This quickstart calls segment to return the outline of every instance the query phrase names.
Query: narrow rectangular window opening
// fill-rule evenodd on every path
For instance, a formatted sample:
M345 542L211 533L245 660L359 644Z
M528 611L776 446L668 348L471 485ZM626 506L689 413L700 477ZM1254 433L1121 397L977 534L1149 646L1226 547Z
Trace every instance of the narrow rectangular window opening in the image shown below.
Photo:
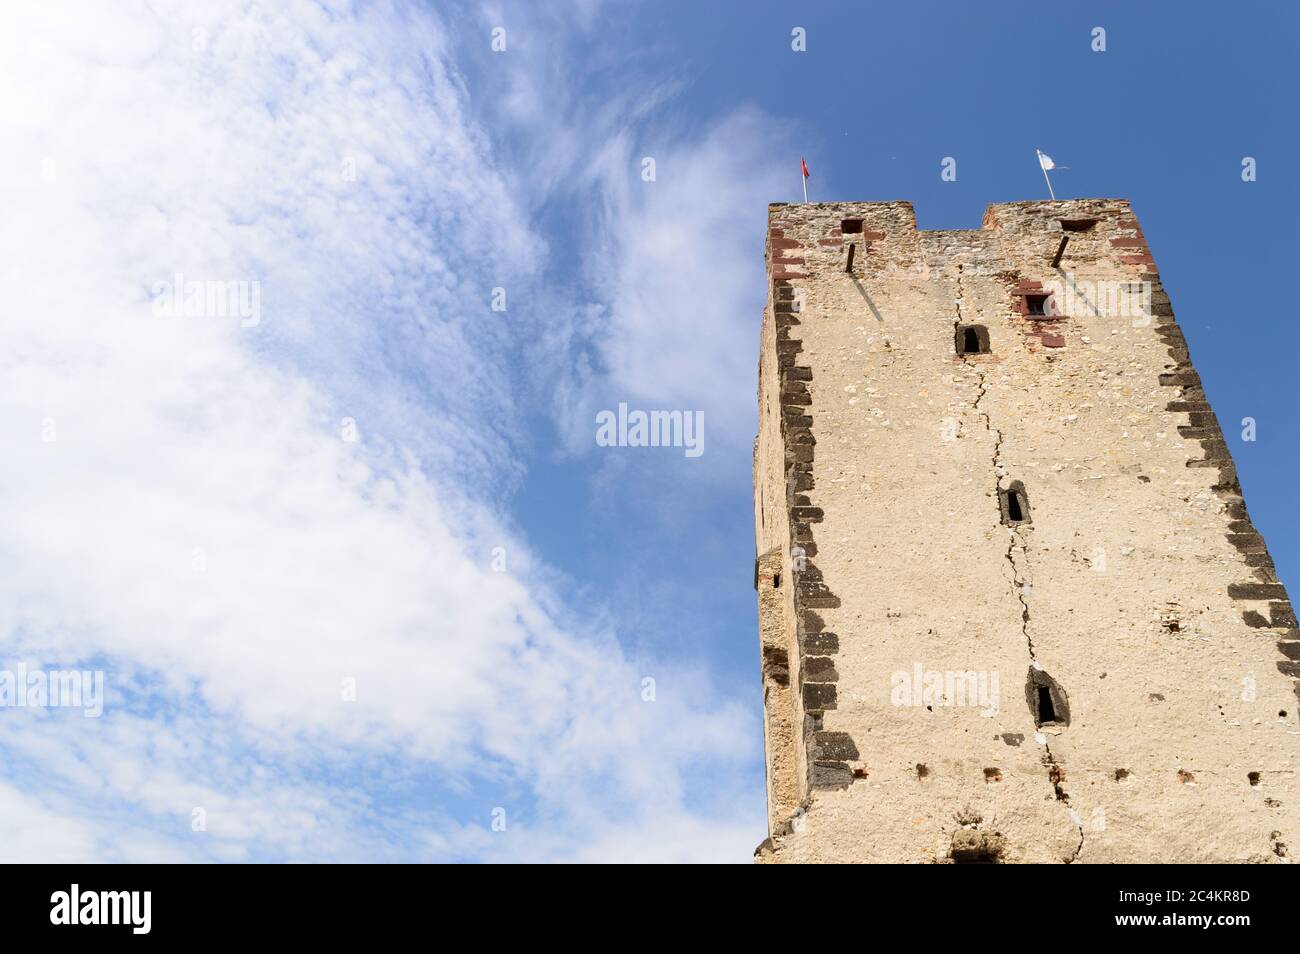
M1029 294L1025 296L1027 313L1031 315L1044 316L1048 314L1048 294Z
M1038 701L1038 724L1041 725L1056 722L1056 715L1049 686L1041 685L1037 687Z
M781 577L779 573L776 573L773 578L773 588L780 588Z
M841 223L841 230L842 234L860 234L863 230L863 220L860 218L844 218Z
M1062 229L1067 232L1084 232L1091 231L1097 224L1097 219L1078 218L1080 219L1062 219L1060 222Z
M1030 508L1028 497L1022 482L1017 480L1011 482L1006 489L999 490L999 501L1002 523L1008 526L1016 526L1027 525L1031 523Z
M955 339L955 347L958 355L979 354L986 354L990 352L988 333L987 328L981 325L959 325L956 330Z

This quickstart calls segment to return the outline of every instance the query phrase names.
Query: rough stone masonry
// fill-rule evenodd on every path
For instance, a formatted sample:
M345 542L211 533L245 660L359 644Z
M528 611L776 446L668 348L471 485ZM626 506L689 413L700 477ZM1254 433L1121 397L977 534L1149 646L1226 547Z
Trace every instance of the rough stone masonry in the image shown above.
M1294 611L1246 508L1231 457L1128 201L1101 199L992 204L978 230L919 231L909 202L771 205L766 249L770 293L763 321L754 466L759 610L770 836L755 852L761 862L1290 862L1300 850L1300 643Z

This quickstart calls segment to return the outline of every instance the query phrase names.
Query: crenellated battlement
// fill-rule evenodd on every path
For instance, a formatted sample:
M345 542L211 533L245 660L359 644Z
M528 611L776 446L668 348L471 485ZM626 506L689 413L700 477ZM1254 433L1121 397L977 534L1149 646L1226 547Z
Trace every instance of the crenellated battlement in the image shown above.
M852 249L852 273L863 275L962 264L975 266L1018 262L1031 269L1072 264L1106 268L1116 273L1155 270L1153 261L1127 199L1082 199L989 204L980 228L967 230L919 230L911 202L858 202L770 205L766 254L772 277L807 277L811 270L847 270Z

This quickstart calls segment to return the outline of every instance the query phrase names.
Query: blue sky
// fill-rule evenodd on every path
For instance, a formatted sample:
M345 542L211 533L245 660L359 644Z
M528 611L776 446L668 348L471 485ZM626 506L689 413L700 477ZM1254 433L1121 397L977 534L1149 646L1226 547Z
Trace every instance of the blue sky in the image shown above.
M750 479L766 203L799 199L798 156L807 156L813 200L912 200L922 228L977 228L987 203L1046 197L1033 149L1053 155L1058 196L1123 196L1133 201L1284 582L1296 577L1296 512L1289 473L1299 432L1288 391L1290 338L1281 278L1297 258L1293 57L1298 15L1289 5L719 3L293 3L264 11L217 2L24 10L0 41L4 303L0 420L7 463L0 484L13 516L0 531L0 665L102 669L108 698L98 720L64 709L0 709L0 857L10 860L744 860L765 834ZM595 414L619 405L703 413L706 452L596 446ZM159 317L150 307L156 283L181 271L189 280L257 282L259 320ZM1241 181L1244 156L1257 159L1258 181ZM1257 419L1258 440L1239 440L1245 416ZM957 159L957 181L939 179L944 157ZM792 28L806 29L807 52L791 50Z

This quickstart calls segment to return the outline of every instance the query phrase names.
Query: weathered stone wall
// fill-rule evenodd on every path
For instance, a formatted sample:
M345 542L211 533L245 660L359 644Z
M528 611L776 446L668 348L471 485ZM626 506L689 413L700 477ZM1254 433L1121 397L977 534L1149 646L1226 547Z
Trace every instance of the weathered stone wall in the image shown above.
M760 861L1001 862L1282 861L1299 848L1300 643L1291 606L1245 508L1227 447L1193 368L1138 224L1124 200L1077 200L991 205L979 230L921 232L909 203L773 205L769 217L768 257L771 292L763 324L755 472L761 646L766 703L771 836L756 853ZM982 353L957 354L969 324ZM1110 293L1147 282L1151 297ZM1057 303L1069 314L1039 316Z
M760 425L754 452L756 542L755 586L759 594L760 647L764 697L769 829L776 830L794 813L806 793L802 782L806 772L801 723L803 709L797 698L800 674L800 654L795 637L796 623L789 551L789 498L784 472L784 443L780 424L781 406L779 393L765 391L764 382L775 379L777 361L776 330L770 302L762 327L763 344L759 370Z

